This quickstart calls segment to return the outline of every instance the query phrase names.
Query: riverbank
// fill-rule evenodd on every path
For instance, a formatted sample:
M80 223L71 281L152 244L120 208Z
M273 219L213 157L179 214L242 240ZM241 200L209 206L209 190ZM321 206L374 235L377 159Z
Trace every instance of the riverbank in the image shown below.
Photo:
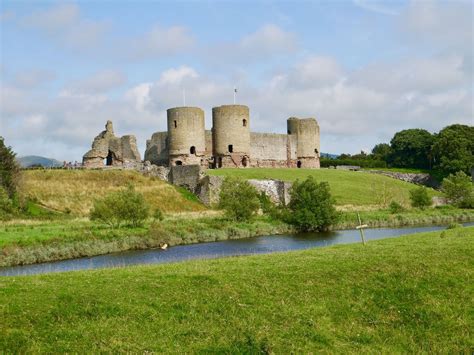
M366 246L360 244L344 245L278 254L199 261L155 266L145 266L43 275L0 278L0 316L2 320L0 339L0 352L149 352L172 353L238 352L255 353L309 353L313 352L350 353L370 352L385 353L462 353L472 351L471 330L474 325L469 316L474 297L467 281L473 276L472 263L474 256L474 226L369 242Z
M107 226L81 219L42 221L29 220L12 222L0 227L0 266L11 266L54 261L112 253L130 250L140 250L158 248L163 242L170 246L235 239L247 238L265 235L275 235L294 232L292 227L282 222L266 217L260 217L248 222L233 222L220 217L205 217L197 218L169 217L163 221L149 222L146 226L139 228L129 228L111 229ZM457 223L474 221L474 210L463 210L447 207L422 210L408 210L402 213L393 214L385 210L360 212L362 222L370 227L390 227ZM339 223L331 229L351 229L358 225L357 212L344 212Z

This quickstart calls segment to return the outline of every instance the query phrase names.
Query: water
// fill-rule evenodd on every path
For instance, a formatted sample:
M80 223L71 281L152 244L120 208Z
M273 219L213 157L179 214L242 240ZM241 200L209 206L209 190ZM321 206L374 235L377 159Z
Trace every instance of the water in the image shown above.
M161 250L151 250L129 251L98 256L14 267L0 268L0 276L26 275L58 272L128 266L127 265L170 263L195 259L207 259L232 256L255 254L263 254L321 247L332 245L360 242L360 234L358 230L344 230L324 233L309 233L290 235L266 236L234 240L178 246L172 247L165 251ZM426 227L386 228L365 229L365 237L367 241L395 237L406 234L433 231L445 229L445 226L430 226ZM464 226L474 225L474 223L468 223Z

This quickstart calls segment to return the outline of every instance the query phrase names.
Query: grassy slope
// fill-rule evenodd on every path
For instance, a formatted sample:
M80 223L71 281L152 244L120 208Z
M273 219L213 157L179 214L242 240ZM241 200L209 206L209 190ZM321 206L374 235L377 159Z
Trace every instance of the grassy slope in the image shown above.
M328 169L265 169L255 168L253 169L225 169L209 170L208 174L226 176L230 175L243 177L249 179L276 179L288 181L294 181L297 179L304 179L308 176L313 176L319 181L328 181L334 196L338 205L350 205L354 206L369 205L380 205L394 200L406 206L409 206L409 191L415 187L415 185L388 177L380 175L357 172ZM430 188L430 194L433 196L439 194Z
M88 215L94 198L101 197L112 191L125 187L129 183L133 184L138 191L143 193L146 199L153 208L159 208L166 212L200 211L206 208L193 197L179 192L176 188L158 179L146 177L134 171L126 171L112 170L108 171L94 170L33 170L24 172L23 185L25 194L33 198L46 207L64 212L69 209L73 215L84 216Z
M190 262L157 266L146 266L37 276L0 278L0 350L4 352L86 352L90 351L223 352L255 353L261 349L279 353L320 351L331 352L426 352L445 353L472 352L473 307L474 227L440 232L435 232L371 242L365 247L359 244L337 246L291 253Z

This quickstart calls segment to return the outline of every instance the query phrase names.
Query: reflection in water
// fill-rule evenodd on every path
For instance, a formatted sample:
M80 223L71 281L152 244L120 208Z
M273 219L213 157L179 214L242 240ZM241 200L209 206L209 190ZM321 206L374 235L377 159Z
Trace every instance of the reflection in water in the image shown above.
M183 261L193 259L207 259L228 256L271 253L305 249L340 244L360 242L360 235L358 230L345 230L325 233L307 233L292 235L266 236L244 239L230 240L218 242L195 244L172 247L165 251L159 250L130 251L91 257L54 262L4 268L0 268L0 276L22 275L90 269L113 267L120 267L128 265L145 264L156 264ZM395 237L400 235L445 229L441 226L432 226L428 227L388 228L365 229L365 236L367 241L386 238ZM474 223L469 223L465 225L474 225Z

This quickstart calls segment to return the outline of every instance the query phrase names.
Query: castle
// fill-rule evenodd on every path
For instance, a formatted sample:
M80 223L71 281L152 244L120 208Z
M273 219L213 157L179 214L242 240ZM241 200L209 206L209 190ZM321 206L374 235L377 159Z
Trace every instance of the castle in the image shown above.
M176 107L167 110L167 132L155 132L147 142L144 160L159 166L199 165L203 168L287 167L310 168L320 168L320 130L317 121L313 118L300 119L292 117L287 120L287 134L255 133L250 131L250 120L249 107L242 105L224 105L212 108L212 130L205 130L205 112L197 107ZM105 165L119 166L141 161L136 145L136 140L134 136L115 137L112 124L109 120L104 131L96 137L91 150L84 155L83 162L85 167L101 167Z

